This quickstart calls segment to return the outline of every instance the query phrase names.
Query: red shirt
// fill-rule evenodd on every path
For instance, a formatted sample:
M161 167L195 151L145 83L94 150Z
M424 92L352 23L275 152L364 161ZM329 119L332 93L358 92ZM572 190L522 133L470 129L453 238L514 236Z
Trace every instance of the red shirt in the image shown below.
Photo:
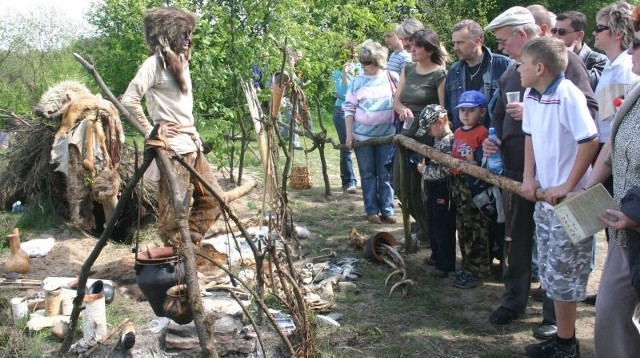
M468 154L474 154L477 149L482 147L482 143L488 136L488 131L486 127L480 124L479 124L469 129L464 129L464 127L458 128L454 133L452 149L451 155L455 158L465 160ZM455 176L460 174L459 170L452 169L452 172Z

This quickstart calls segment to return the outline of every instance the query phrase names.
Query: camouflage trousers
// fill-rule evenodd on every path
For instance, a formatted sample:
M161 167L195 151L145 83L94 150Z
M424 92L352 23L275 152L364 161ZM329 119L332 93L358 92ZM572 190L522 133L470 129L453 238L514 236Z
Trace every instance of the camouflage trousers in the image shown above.
M186 219L177 217L173 205L173 197L166 174L169 170L175 175L180 201L176 205L181 205L187 208L188 222L191 240L198 247L203 236L222 213L218 202L188 170L174 159L169 160L173 164L171 168L164 168L159 161L156 161L160 170L159 193L159 235L165 245L180 247L182 243L180 232L180 220ZM217 183L213 172L206 159L201 152L182 154L183 159L188 163L218 192L224 193Z
M578 244L574 244L571 240L551 207L542 202L537 202L534 213L535 229L535 238L537 245L539 274L541 285L546 291L549 298L560 301L580 301L585 298L589 275L591 271L591 263L593 239L588 239Z
M462 256L462 268L475 274L482 278L488 276L490 272L491 260L489 241L489 222L473 202L470 189L468 185L462 176L455 176L452 180L452 199L456 206L456 227L459 246Z

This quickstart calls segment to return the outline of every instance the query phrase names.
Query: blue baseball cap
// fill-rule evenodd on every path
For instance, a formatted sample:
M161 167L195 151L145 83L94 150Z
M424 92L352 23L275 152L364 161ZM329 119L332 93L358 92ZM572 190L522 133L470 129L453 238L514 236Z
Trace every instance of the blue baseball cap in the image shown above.
M489 105L486 96L482 92L474 90L466 91L461 94L459 98L459 104L454 109L463 108L470 108L481 107L485 108Z

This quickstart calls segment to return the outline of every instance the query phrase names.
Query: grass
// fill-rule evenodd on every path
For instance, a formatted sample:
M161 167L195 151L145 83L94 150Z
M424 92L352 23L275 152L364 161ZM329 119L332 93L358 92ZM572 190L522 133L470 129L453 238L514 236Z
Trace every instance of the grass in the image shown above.
M8 240L6 240L7 235L11 234L17 223L20 217L19 215L14 214L10 212L4 212L0 214L0 252L3 252L9 249Z
M37 232L57 227L62 223L62 219L57 214L52 204L44 200L40 206L36 207L27 208L24 213L20 217L16 225L21 229L27 229L30 231Z

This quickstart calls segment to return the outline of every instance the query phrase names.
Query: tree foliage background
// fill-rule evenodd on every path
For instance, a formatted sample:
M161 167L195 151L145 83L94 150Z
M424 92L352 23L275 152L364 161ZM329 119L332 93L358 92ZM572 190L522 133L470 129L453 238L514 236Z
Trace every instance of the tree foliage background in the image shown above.
M305 89L313 107L317 97L327 118L333 106L333 90L329 79L331 70L340 67L347 57L346 47L349 42L362 43L367 37L383 43L383 33L393 28L393 24L413 16L436 30L445 46L450 47L450 28L463 18L471 18L484 25L499 13L512 6L530 4L511 0L411 0L402 2L390 0L154 0L96 0L85 18L95 29L95 35L81 36L73 26L57 19L56 14L44 14L39 17L23 17L0 23L0 108L20 113L28 113L43 91L58 80L82 77L89 86L93 84L70 54L75 51L92 62L116 96L123 93L138 67L147 56L142 27L142 12L146 8L168 4L196 11L200 16L194 39L194 55L191 65L194 88L196 116L199 128L209 133L212 142L221 142L234 124L247 118L237 77L251 79L250 66L257 65L266 73L263 82L282 65L284 46L302 52L304 57L297 67L307 84ZM538 2L556 13L573 9L586 12L591 27L595 22L595 12L610 2L606 1L554 1ZM489 47L496 48L492 36L487 35Z

